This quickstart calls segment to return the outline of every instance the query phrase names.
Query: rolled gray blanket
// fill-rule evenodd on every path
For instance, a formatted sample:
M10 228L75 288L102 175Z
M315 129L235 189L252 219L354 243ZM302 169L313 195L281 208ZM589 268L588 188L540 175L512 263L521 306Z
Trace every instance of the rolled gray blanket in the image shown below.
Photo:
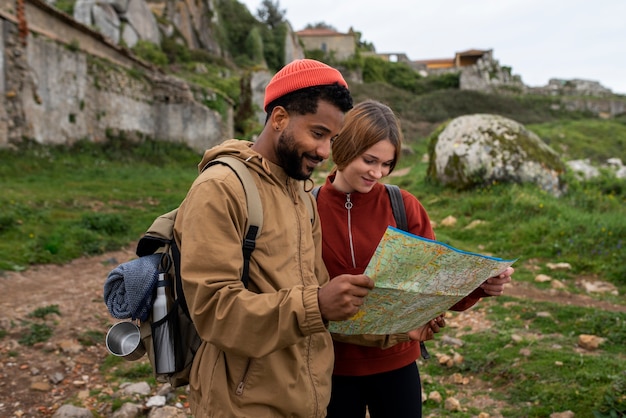
M158 253L139 258L119 265L109 273L104 285L104 300L112 316L119 319L131 318L147 321L153 301L153 290L158 280L159 266L162 254Z

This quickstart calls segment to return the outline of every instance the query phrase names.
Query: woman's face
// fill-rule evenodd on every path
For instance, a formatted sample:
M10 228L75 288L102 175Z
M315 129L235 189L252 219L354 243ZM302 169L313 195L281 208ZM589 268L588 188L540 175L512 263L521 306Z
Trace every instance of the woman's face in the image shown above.
M388 175L395 157L395 146L387 139L378 142L352 161L342 170L337 172L333 186L338 190L345 193L359 192L360 193L368 193L376 183L382 178Z

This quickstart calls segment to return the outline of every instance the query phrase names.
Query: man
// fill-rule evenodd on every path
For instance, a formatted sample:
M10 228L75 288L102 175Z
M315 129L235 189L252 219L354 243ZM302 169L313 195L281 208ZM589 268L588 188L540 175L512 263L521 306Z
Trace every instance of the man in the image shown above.
M330 155L330 143L342 126L344 113L352 107L352 100L345 81L337 70L318 61L303 59L288 64L272 78L265 91L266 125L254 144L231 139L207 151L200 166L221 155L231 155L246 162L258 188L264 212L264 223L251 258L248 290L241 283L243 260L241 247L247 219L246 199L241 183L230 168L219 165L207 169L197 178L180 207L175 224L175 238L181 249L181 272L185 294L194 323L203 341L194 361L190 377L190 402L195 417L324 417L329 399L333 361L332 340L325 326L329 320L344 320L355 314L374 282L364 275L342 275L330 281L321 256L321 227L316 213L313 220L299 190L318 164Z

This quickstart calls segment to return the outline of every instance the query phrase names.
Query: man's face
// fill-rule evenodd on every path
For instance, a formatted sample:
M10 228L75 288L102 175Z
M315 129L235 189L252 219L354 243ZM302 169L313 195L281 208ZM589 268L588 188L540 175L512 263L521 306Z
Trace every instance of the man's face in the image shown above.
M314 170L319 164L330 156L331 139L337 135L343 123L344 115L342 111L326 102L320 100L316 114L298 115L290 115L288 125L279 138L276 150L279 165L283 168L288 176L298 180L304 180L310 178Z

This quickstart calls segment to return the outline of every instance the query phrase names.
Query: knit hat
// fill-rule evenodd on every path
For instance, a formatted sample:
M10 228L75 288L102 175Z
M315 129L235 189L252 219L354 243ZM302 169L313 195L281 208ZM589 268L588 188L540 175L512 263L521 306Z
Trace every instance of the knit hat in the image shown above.
M339 71L321 62L310 59L302 59L293 61L285 66L278 72L274 76L270 81L265 90L264 110L267 110L267 106L273 101L287 94L297 90L314 86L329 85L337 83L347 88L349 87Z

